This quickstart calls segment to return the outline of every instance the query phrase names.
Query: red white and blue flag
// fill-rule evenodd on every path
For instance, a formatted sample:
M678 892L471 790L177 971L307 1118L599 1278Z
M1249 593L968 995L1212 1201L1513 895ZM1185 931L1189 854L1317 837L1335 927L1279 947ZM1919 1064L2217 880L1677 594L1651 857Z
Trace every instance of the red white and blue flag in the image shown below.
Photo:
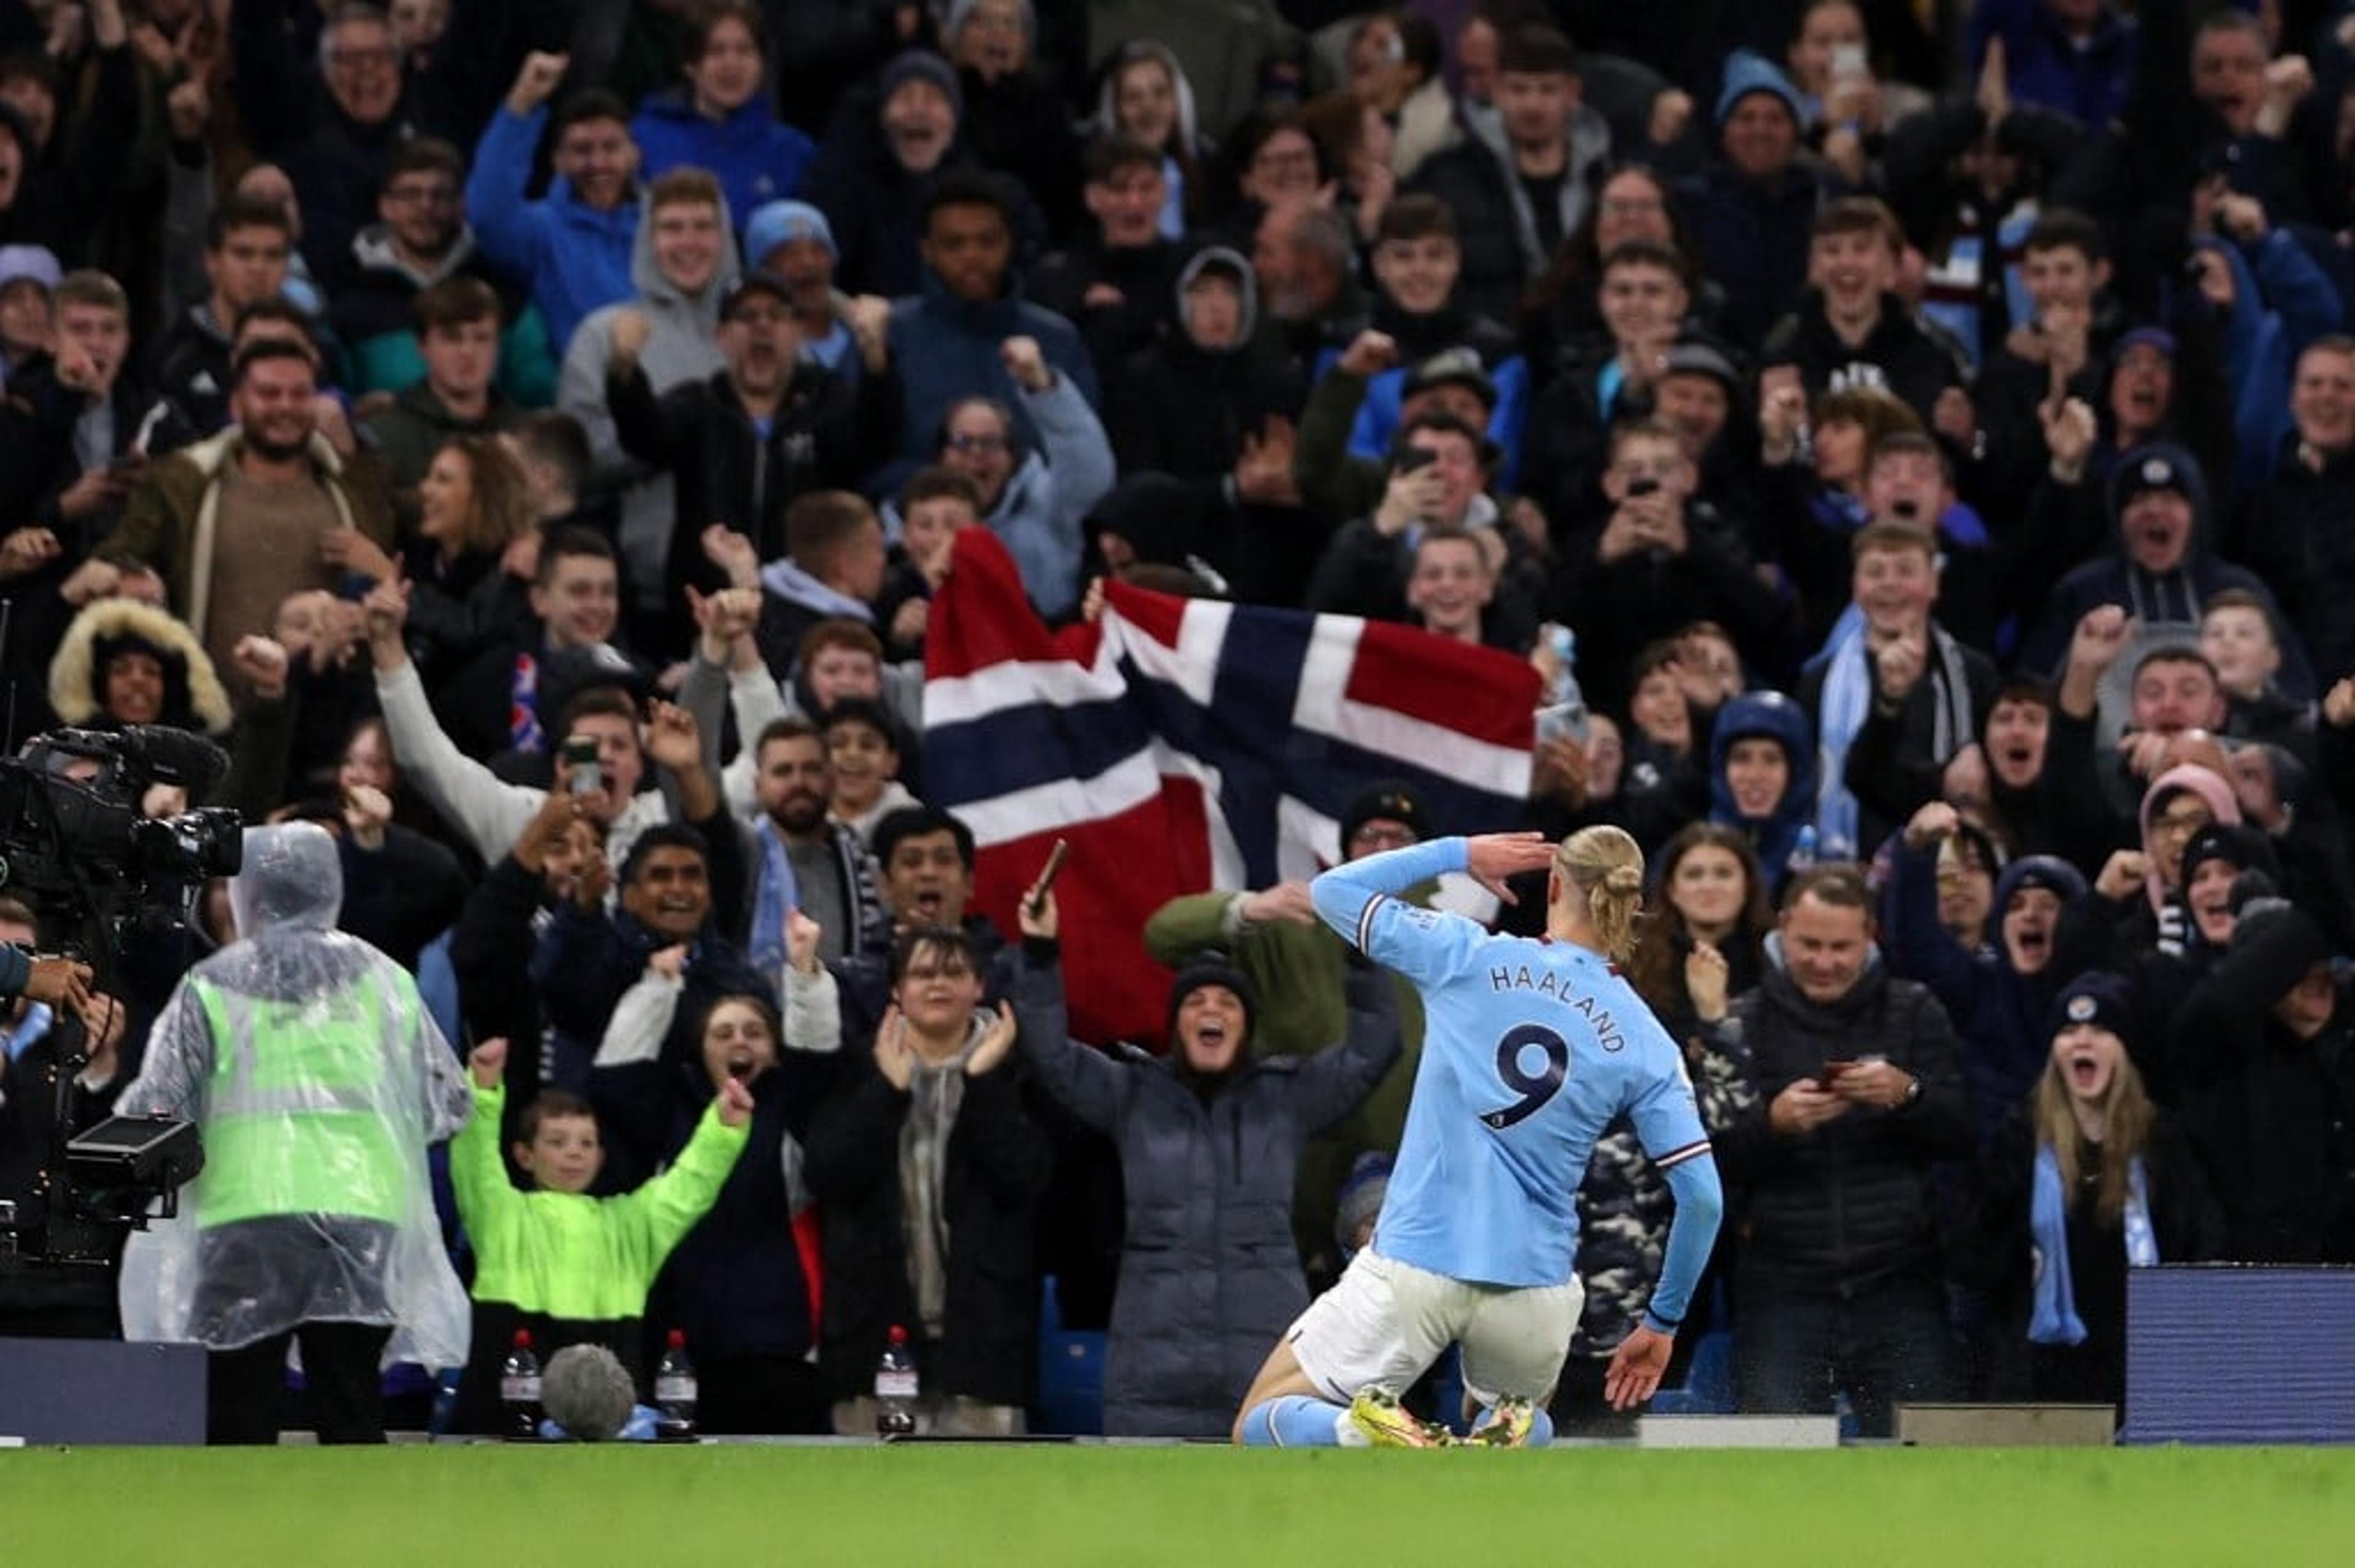
M1538 677L1527 661L1397 624L1166 595L1112 583L1101 620L1050 634L1029 607L1010 556L986 528L959 533L951 574L932 606L927 631L924 762L927 801L965 820L977 839L975 905L1012 936L1017 899L1037 876L1057 837L1071 840L1071 858L1057 885L1073 1032L1085 1040L1130 1039L1161 1049L1169 975L1145 955L1144 923L1167 899L1212 888L1254 888L1313 873L1337 858L1338 816L1353 795L1376 779L1399 778L1414 785L1441 832L1477 832L1516 826L1528 791Z

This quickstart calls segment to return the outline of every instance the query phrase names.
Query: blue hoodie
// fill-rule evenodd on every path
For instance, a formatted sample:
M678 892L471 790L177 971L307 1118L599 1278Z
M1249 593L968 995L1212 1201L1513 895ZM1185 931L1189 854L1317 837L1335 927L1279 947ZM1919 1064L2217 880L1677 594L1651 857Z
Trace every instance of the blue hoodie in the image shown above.
M640 202L635 195L608 212L583 204L562 176L552 180L542 201L526 201L534 155L549 115L544 105L521 117L502 105L493 115L479 144L465 191L466 214L482 253L508 274L527 283L547 324L551 343L560 353L583 318L601 306L629 300L637 293L631 277L631 261L640 219Z
M1796 700L1775 690L1743 694L1730 700L1719 715L1712 732L1710 766L1710 821L1745 832L1753 842L1770 891L1779 893L1802 827L1812 820L1817 807L1816 749L1807 718ZM1783 746L1791 777L1771 816L1762 818L1744 817L1738 810L1724 770L1728 754L1735 741L1761 737L1774 740Z
M2344 308L2334 284L2291 232L2276 227L2252 246L2207 238L2197 243L2224 259L2233 279L2234 301L2223 322L2222 353L2233 405L2239 465L2232 480L2242 495L2254 495L2270 480L2285 438L2292 427L2286 395L2297 356L2318 337L2339 327Z
M766 202L796 196L816 151L814 142L800 131L775 119L763 94L758 94L720 120L709 120L695 109L689 91L683 87L648 96L630 129L641 149L643 174L649 179L677 166L690 165L709 171L719 178L732 219L741 232L752 212Z
M2000 936L2000 923L2013 895L2025 885L2040 885L2057 892L2064 908L2085 893L2085 880L2074 866L2054 855L2028 856L2007 864L1995 881L1989 917L1996 939L1967 951L1938 922L1934 847L1913 850L1900 843L1894 852L1882 944L1893 974L1925 984L1946 1009L1955 1026L1980 1147L1985 1148L2033 1088L2049 1055L2048 1016L2062 974L2058 958L2059 916L2046 944L2046 966L2034 976L2019 973Z

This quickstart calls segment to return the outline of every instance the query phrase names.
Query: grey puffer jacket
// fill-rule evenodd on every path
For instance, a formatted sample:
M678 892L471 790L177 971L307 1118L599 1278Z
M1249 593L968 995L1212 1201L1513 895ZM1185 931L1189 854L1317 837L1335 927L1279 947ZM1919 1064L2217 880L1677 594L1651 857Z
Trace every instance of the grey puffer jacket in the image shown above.
M1296 1167L1306 1140L1346 1115L1374 1086L1401 1048L1387 981L1374 971L1351 976L1349 1033L1342 1047L1305 1058L1281 1056L1248 1062L1206 1097L1167 1063L1127 1046L1114 1058L1069 1039L1060 967L1037 944L1026 944L1012 991L1024 1059L1043 1086L1079 1117L1106 1133L1119 1146L1125 1185L1126 1230L1108 1339L1103 1426L1108 1435L1224 1437L1260 1364L1309 1298L1290 1222Z

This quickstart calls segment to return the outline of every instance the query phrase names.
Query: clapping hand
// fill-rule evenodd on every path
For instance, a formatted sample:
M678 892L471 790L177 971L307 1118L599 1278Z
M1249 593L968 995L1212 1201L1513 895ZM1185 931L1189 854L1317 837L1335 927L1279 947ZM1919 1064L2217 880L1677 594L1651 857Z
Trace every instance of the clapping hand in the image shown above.
M964 1071L968 1077L981 1077L992 1071L1004 1060L1017 1039L1018 1026L1010 1002L1001 1000L981 1040L964 1061Z
M914 1050L909 1040L907 1020L895 1002L888 1007L877 1030L873 1051L879 1072L893 1089L905 1093L910 1087L913 1075Z

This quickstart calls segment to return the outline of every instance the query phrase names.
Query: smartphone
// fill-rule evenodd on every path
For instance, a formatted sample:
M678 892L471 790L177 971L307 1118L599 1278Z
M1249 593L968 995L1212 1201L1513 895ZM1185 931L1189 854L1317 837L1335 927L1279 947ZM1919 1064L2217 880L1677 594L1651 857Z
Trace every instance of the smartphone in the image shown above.
M1825 1090L1829 1090L1843 1073L1857 1065L1855 1061L1844 1059L1833 1059L1823 1061L1817 1079Z
M1646 475L1628 480L1625 490L1626 496L1631 499L1657 494L1660 488L1660 481L1656 477Z
M1394 467L1399 474L1412 474L1428 466L1436 460L1437 453L1429 447L1414 447L1407 449L1399 455Z
M569 793L578 795L595 794L603 787L597 741L591 737L572 737L566 740L560 748L560 763L564 770Z
M1043 912L1046 898L1067 861L1069 851L1068 840L1059 837L1055 842L1027 907L1033 918Z
M1866 48L1862 45L1850 43L1833 46L1830 51L1829 63L1830 73L1834 78L1864 76L1870 72Z

